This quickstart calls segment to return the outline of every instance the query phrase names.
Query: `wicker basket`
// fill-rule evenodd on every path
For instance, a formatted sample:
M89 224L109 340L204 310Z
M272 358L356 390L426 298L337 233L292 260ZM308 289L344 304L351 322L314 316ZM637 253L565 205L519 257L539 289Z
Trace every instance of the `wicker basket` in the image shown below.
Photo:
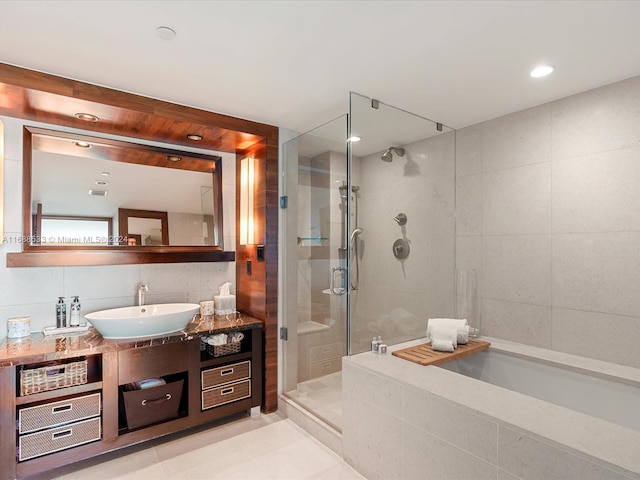
M48 365L33 369L25 369L20 371L20 395L23 396L56 389L78 385L87 384L87 360L85 360L62 364Z
M235 342L219 345L211 345L207 344L207 352L214 357L218 357L236 353L239 353L241 348L241 342Z

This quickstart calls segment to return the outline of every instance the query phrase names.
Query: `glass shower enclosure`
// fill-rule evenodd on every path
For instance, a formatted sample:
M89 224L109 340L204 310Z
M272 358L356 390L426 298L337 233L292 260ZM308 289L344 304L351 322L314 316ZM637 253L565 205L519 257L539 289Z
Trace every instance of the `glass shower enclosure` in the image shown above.
M374 336L389 345L424 337L428 317L453 317L455 309L455 131L443 125L356 93L350 93L349 113L284 144L283 194L287 199L284 221L283 315L289 338L284 344L283 393L337 430L341 430L341 357L369 350Z

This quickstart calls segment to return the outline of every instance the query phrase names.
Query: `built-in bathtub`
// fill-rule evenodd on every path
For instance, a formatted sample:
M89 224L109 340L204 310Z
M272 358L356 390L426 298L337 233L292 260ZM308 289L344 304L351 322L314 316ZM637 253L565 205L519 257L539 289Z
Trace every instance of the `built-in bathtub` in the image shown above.
M546 479L640 479L640 370L490 338L493 346L485 353L477 354L441 367L424 367L390 355L362 354L343 358L343 452L345 459L368 478L445 479ZM405 348L411 343L395 346Z

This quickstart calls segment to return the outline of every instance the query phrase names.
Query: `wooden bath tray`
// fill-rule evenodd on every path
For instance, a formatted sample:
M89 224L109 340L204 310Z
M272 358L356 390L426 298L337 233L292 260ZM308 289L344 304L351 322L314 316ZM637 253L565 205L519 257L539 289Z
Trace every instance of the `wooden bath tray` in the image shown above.
M421 365L432 365L436 366L460 359L478 352L484 351L490 346L490 342L475 340L469 340L467 344L461 345L451 353L432 350L430 342L423 344L398 350L392 352L392 355L402 358Z

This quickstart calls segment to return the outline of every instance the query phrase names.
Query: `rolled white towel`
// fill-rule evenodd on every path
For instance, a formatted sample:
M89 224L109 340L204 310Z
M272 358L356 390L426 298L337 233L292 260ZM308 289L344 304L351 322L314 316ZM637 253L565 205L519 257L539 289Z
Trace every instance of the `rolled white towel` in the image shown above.
M452 343L454 349L457 348L457 330L453 328L436 327L432 329L431 334L431 341L432 343L437 340L441 340L448 341Z
M453 328L458 332L457 341L458 344L464 344L468 343L469 330L467 319L432 318L428 320L426 335L428 341L432 338L431 330L436 327Z
M432 341L431 345L433 350L436 351L448 352L452 352L454 351L454 347L451 341L436 339Z

